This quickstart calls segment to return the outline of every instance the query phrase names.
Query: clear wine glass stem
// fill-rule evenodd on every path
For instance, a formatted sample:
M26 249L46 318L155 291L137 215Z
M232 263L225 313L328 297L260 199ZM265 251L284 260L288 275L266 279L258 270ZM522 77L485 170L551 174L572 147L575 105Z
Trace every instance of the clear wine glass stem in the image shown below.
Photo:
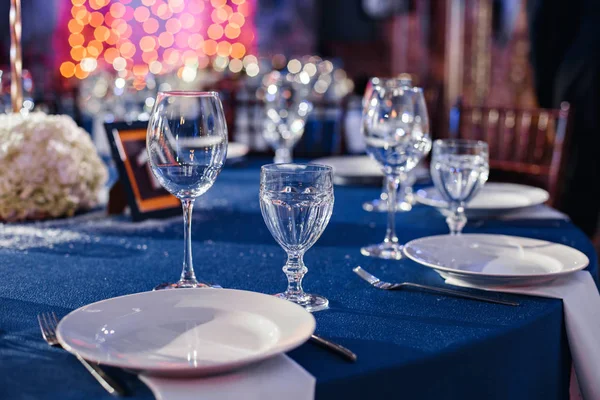
M388 224L384 241L386 243L398 243L398 238L396 234L395 225L395 219L396 205L399 183L399 177L390 175L386 177L387 187L387 194Z
M399 186L398 197L397 201L398 201L397 207L402 211L406 212L412 210L412 187L408 181L409 180L400 179L401 182Z
M191 198L186 199L182 199L183 216L184 224L184 252L183 269L181 275L180 282L194 284L198 283L193 269L192 252L191 229L193 207L195 199Z
M303 253L288 253L288 258L286 263L282 269L286 275L288 280L288 286L285 293L288 296L299 299L305 295L302 286L302 280L307 271L308 270L303 261Z
M460 203L452 203L450 208L451 214L445 219L450 229L450 235L460 235L467 221L464 210L464 204Z
M402 194L403 200L409 203L412 203L413 189L413 185L404 184L402 185L401 186L400 191Z
M388 194L388 188L389 180L388 176L385 176L384 179L382 189L382 191L380 195L380 199L383 201L387 202Z
M290 149L286 147L281 147L275 150L274 164L275 162L276 164L283 163L291 163L292 161L291 153L291 149Z

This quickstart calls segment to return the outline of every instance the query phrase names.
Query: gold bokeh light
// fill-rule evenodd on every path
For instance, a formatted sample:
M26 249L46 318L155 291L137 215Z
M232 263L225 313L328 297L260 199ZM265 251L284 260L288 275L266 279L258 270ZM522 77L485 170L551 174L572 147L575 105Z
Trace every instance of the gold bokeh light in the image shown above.
M154 18L148 18L143 24L143 30L147 33L151 34L157 32L159 28L159 24L157 20Z
M60 67L60 71L61 75L68 78L73 76L75 72L75 64L70 61L66 61L68 62L63 62Z
M174 38L172 34L168 32L163 32L159 35L158 40L158 42L160 46L164 48L168 48L173 45L174 41Z
M210 25L207 31L207 34L211 39L216 40L220 39L223 35L224 31L222 26L218 24L213 24L211 25Z
M146 21L150 16L150 10L144 6L140 6L135 9L134 13L134 17L136 21L142 23Z
M81 46L84 44L85 40L84 36L82 34L78 33L74 33L69 36L69 42L70 46L74 47L77 46Z

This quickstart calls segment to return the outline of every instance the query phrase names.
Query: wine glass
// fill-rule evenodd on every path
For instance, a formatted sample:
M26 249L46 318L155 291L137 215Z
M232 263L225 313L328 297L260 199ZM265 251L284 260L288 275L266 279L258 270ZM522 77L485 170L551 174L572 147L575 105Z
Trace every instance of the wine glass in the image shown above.
M416 176L413 169L406 174L406 178L399 181L403 182L399 186L399 190L397 194L396 211L407 212L411 210L416 201L414 197L413 185L416 181ZM369 201L363 202L362 207L364 211L371 212L388 212L387 200L388 196L387 184L387 177L384 177L384 181L380 197Z
M275 150L274 163L292 163L292 150L294 146L303 135L308 116L313 106L308 100L310 92L309 80L301 80L298 75L288 74L284 77L279 71L273 71L263 79L263 83L265 91L265 121L263 133L264 140Z
M412 80L409 74L402 74L397 78L384 78L374 77L369 80L363 98L363 118L368 111L367 104L373 92L387 85L412 86ZM396 211L410 211L415 202L413 194L413 186L416 180L413 169L407 173L406 179L402 180L397 197L396 207ZM382 190L379 198L364 202L362 206L365 211L372 212L387 212L388 187L387 176L385 176L383 182Z
M287 261L283 268L288 280L288 286L286 291L275 296L297 303L312 312L328 308L328 300L322 296L304 293L302 286L302 279L308 270L303 261L303 255L318 239L326 228L332 213L334 201L332 167L314 164L307 165L297 164L271 164L261 167L260 186L260 204L262 215L269 230L276 241L287 252Z
M488 146L486 142L474 140L454 139L436 140L433 145L433 150L431 166L431 175L435 186L449 206L450 214L446 219L451 235L459 235L466 224L467 220L464 209L465 205L475 196L487 180L489 175Z
M368 152L381 166L383 172L387 179L388 189L388 225L385 238L383 243L368 246L361 248L362 255L388 259L401 259L403 246L398 243L398 238L395 231L395 223L396 199L399 185L405 181L407 175L431 149L431 140L429 134L428 120L421 88L405 86L397 82L385 86L373 92L363 119L362 130L365 137ZM420 117L415 117L415 111L419 113Z
M147 149L152 171L161 185L168 191L181 200L183 209L184 231L184 253L183 268L180 280L176 283L160 285L154 289L211 287L211 285L197 280L193 269L191 233L192 211L195 199L205 193L214 183L224 164L227 150L227 128L222 105L217 92L168 91L158 93L151 115L147 132Z

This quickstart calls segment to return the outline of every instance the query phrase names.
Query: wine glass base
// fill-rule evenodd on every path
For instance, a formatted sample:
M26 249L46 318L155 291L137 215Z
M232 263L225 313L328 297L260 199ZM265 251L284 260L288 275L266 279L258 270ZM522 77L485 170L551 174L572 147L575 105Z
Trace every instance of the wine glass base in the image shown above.
M364 202L362 205L363 210L370 212L388 212L387 201L379 199L375 199L370 201ZM396 211L401 212L409 212L412 208L412 204L408 202L404 201L402 202L398 202L396 206Z
M318 295L310 294L305 294L302 296L292 296L285 293L280 293L275 295L276 297L290 301L297 304L301 306L306 310L310 312L314 312L324 310L329 308L329 301L324 297Z
M223 288L218 285L211 285L206 283L200 282L179 281L175 283L162 283L157 286L153 289L154 291L159 290L171 289L192 288Z
M365 256L384 259L388 259L399 260L404 258L403 249L403 245L396 243L382 243L363 247L361 249L361 254Z

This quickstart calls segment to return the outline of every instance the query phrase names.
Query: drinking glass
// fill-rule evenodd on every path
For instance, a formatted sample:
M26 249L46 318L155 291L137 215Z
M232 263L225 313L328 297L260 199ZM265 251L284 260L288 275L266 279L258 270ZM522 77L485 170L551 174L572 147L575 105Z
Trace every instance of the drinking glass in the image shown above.
M446 219L451 235L459 235L466 224L467 220L464 209L465 205L475 196L488 179L489 170L488 153L488 145L484 141L453 139L436 140L433 145L433 150L431 166L431 175L435 186L449 206L450 214Z
M193 269L191 233L192 212L195 199L205 193L214 183L221 170L226 157L227 145L227 127L221 102L216 92L169 91L159 92L150 119L147 132L147 149L152 171L161 185L168 191L180 199L183 207L184 233L184 251L183 268L179 282L170 284L166 283L160 285L154 289L211 287L211 285L197 280Z
M368 153L379 163L386 178L388 189L388 225L385 238L383 243L368 246L361 248L362 255L388 259L401 259L403 246L399 244L395 229L395 223L396 199L399 185L405 181L408 174L431 149L428 121L422 89L417 87L410 87L397 82L382 87L374 91L368 103L362 125L362 130L365 137Z
M402 74L397 78L386 78L374 77L369 80L362 100L363 106L363 118L368 110L367 105L372 93L384 86L389 85L412 86L412 80L409 74ZM410 211L415 201L412 187L416 179L412 171L407 174L407 177L399 189L396 206L396 211ZM384 177L382 189L379 198L364 202L362 206L365 211L372 212L387 212L388 184L387 177Z
M297 303L312 312L328 308L328 300L322 296L304 293L302 286L302 279L308 270L303 261L303 256L308 249L313 246L326 228L332 213L334 201L332 167L313 164L308 165L296 164L271 164L261 167L260 186L260 204L262 215L269 230L276 241L287 252L287 261L283 268L288 280L288 286L286 291L275 296Z
M263 133L264 140L275 150L274 163L292 163L292 150L294 146L303 135L308 116L312 108L312 104L307 100L310 93L309 81L300 79L298 75L288 74L284 77L279 71L275 71L264 77L265 101L265 121Z
M397 194L396 211L403 212L407 212L411 210L416 201L414 197L413 186L416 180L416 177L413 170L406 174L406 179L400 179L403 183L399 186L399 190ZM380 197L369 201L363 202L362 207L364 211L371 212L388 212L387 202L388 194L387 187L388 185L386 176L385 178Z

